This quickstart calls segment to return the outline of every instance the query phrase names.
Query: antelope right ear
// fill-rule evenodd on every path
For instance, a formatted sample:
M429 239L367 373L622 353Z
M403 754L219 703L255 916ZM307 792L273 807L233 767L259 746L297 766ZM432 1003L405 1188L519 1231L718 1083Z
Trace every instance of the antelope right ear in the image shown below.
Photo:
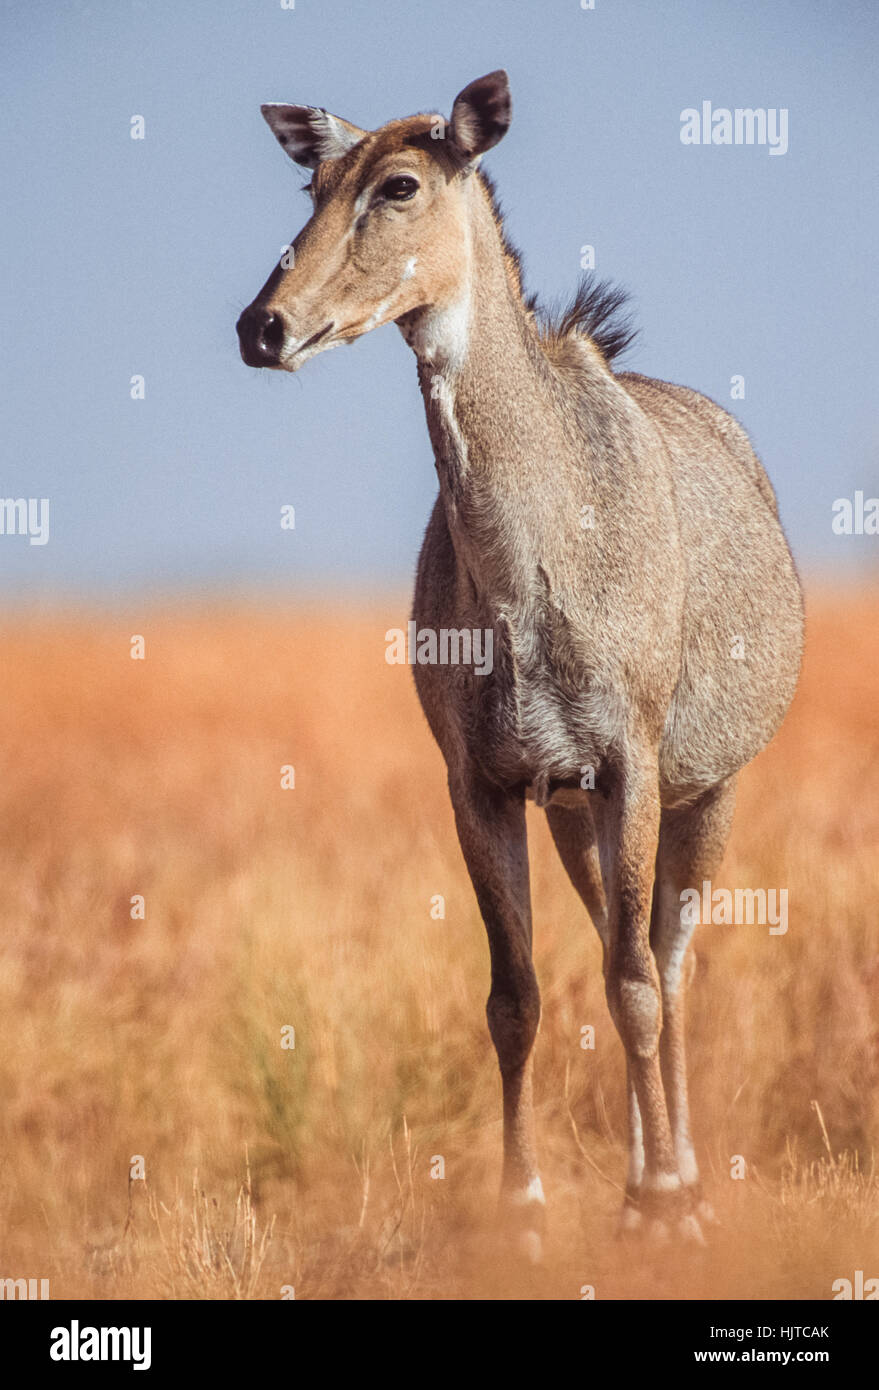
M312 169L325 160L338 158L365 136L367 132L329 113L322 108L271 103L262 105L260 111L286 153L297 163Z
M511 124L512 108L507 74L502 68L475 80L463 89L456 98L453 106L450 125L450 138L467 160L474 160L499 142Z

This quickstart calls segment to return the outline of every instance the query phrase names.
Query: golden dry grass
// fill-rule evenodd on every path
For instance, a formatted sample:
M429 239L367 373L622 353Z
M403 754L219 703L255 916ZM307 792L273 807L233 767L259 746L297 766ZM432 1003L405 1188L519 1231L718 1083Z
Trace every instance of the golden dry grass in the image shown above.
M442 764L418 709L409 671L384 663L384 628L406 621L406 602L344 610L216 609L24 619L5 623L0 860L0 1277L51 1277L52 1297L279 1297L285 1285L304 1298L575 1297L589 1283L599 1298L829 1298L834 1278L879 1275L879 1184L873 1170L879 1127L879 947L875 903L879 807L879 600L825 592L812 597L803 685L779 739L744 773L724 884L789 888L790 932L781 938L758 926L701 928L688 1018L697 1145L721 1225L707 1250L621 1247L612 1237L625 1162L622 1057L604 1002L598 942L558 863L540 813L529 808L537 959L544 1009L536 1063L538 1119L551 1220L545 1266L531 1273L514 1269L495 1243L492 1221L500 1159L499 1080L483 1017L488 974L484 933L456 843ZM130 633L146 635L146 661L129 659ZM147 1181L128 1182L132 1155L144 1156ZM596 1051L580 1050L581 1025L596 1026ZM280 767L295 764L296 790L281 790ZM133 894L145 895L146 920L130 919ZM731 1156L744 1156L749 1176L730 1179ZM432 895L444 895L446 919L431 918ZM295 1050L281 1049L283 1025L295 1027ZM429 1176L434 1155L445 1158L445 1179Z

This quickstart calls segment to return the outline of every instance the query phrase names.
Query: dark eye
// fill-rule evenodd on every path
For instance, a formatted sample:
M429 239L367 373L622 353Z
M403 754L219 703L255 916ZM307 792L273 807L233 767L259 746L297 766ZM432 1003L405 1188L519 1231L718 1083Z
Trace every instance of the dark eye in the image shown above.
M380 191L383 196L391 200L400 202L411 199L419 188L418 180L408 175L398 175L390 178L382 185Z

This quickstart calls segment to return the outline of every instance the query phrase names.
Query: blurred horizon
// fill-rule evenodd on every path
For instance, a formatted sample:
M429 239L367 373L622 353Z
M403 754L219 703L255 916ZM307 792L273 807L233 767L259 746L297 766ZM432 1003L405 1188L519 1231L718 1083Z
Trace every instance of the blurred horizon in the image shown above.
M261 121L261 101L311 102L370 128L420 109L446 111L467 81L500 65L509 70L515 115L508 135L486 160L507 214L507 232L523 254L526 288L553 303L575 290L583 246L595 247L596 273L628 288L640 337L621 366L697 388L726 406L747 428L779 496L782 519L806 584L875 577L879 537L832 532L834 499L879 495L879 353L869 313L879 197L872 171L879 128L873 76L879 16L868 4L776 3L647 2L553 0L538 12L491 0L474 7L452 0L439 12L393 0L314 0L178 7L169 0L126 0L114 5L38 0L0 14L10 93L1 169L12 209L0 242L7 267L2 497L50 498L50 542L0 535L0 574L7 606L165 601L171 597L268 599L408 592L437 485L412 355L391 326L309 364L297 377L249 371L238 358L235 323L309 213L301 178ZM789 151L774 158L765 147L685 146L680 113L702 103L789 111ZM295 506L295 531L280 529L282 506ZM730 399L733 376L745 377L745 399ZM144 377L144 400L131 399L131 377ZM135 115L145 118L145 139L129 138Z

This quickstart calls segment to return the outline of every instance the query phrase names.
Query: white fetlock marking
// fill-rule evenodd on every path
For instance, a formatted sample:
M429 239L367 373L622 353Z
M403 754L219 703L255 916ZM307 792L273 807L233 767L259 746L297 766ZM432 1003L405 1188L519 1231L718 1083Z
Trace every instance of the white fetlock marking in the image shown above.
M678 1173L657 1173L644 1175L643 1188L656 1192L678 1190L682 1184Z
M629 1100L630 1108L630 1132L627 1183L632 1188L639 1188L643 1179L645 1165L645 1157L643 1141L643 1129L640 1111L636 1100L632 1095Z
M515 1206L523 1206L533 1203L545 1206L545 1197L540 1176L536 1174L527 1187L514 1190L511 1194L510 1199Z
M677 1146L677 1159L680 1176L685 1185L693 1185L698 1182L699 1177L698 1168L693 1147L687 1139L680 1139Z

